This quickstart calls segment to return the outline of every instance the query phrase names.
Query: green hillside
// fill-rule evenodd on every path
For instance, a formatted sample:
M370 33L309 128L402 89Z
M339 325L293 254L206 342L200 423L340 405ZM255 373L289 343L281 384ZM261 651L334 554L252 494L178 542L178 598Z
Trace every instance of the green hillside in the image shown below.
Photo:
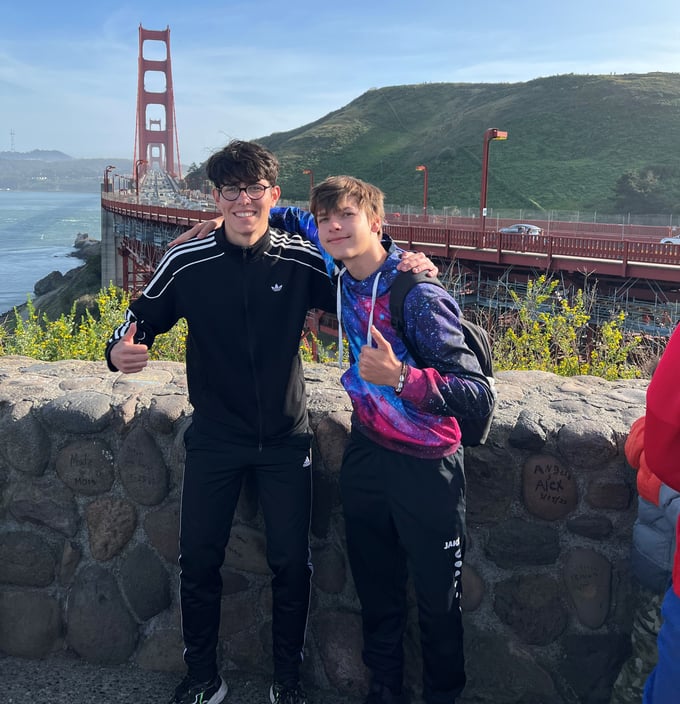
M621 75L563 75L510 84L429 84L398 86L371 90L342 108L313 123L288 132L277 133L258 139L278 154L282 164L281 183L285 199L304 200L308 196L309 179L301 170L311 168L316 182L331 174L347 173L372 181L383 189L390 204L421 204L424 174L414 171L417 164L427 164L429 179L428 199L431 207L479 207L483 133L489 126L509 131L508 140L490 144L488 206L498 208L591 209L615 213L628 204L617 192L617 182L628 172L644 171L631 188L663 190L664 196L651 212L680 211L680 73L654 73ZM633 212L645 212L643 205Z

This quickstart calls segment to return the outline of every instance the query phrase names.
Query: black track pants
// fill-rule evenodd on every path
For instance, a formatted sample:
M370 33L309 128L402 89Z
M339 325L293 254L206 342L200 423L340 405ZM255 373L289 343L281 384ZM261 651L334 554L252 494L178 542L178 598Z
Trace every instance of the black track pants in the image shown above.
M349 559L362 610L364 642L363 659L375 679L394 689L401 688L403 676L403 637L406 620L406 586L408 561L417 599L423 664L423 693L426 704L452 704L465 685L462 620L460 611L461 573L465 542L465 485L462 448L453 455L439 460L424 460L384 449L354 430L343 459L341 483Z
M303 652L309 605L311 572L309 534L311 506L311 469L309 440L306 436L293 439L288 444L261 449L233 444L217 438L210 427L206 433L196 421L185 433L186 459L181 502L180 555L180 588L183 636L185 645L184 658L190 674L203 682L215 675L222 586L220 574L233 518L245 471L255 471L259 499L265 522L268 564L272 571L272 621L274 676L280 683L296 683Z

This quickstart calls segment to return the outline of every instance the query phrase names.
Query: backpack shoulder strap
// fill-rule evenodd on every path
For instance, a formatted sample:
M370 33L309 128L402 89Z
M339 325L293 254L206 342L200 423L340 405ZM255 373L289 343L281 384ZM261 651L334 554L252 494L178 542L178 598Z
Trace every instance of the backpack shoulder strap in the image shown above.
M492 353L491 343L487 331L482 327L473 322L461 316L460 321L462 326L465 339L467 345L476 356L482 372L487 379L491 379L494 377Z
M427 276L424 272L414 273L410 271L406 272L398 271L390 289L389 306L390 310L391 324L402 338L405 332L405 326L403 313L404 303L406 296L413 286L419 283L428 283L445 288L439 278Z
M424 272L415 273L398 271L396 276L390 288L389 304L391 324L404 343L407 349L418 365L422 366L423 362L407 335L403 312L406 295L416 285L420 283L428 283L445 288L439 278L427 276Z

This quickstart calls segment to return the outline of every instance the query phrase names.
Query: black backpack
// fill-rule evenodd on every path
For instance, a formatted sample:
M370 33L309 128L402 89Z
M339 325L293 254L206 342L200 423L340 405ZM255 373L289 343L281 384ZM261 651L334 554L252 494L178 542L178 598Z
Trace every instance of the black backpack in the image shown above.
M485 379L494 396L494 401L488 414L479 418L457 418L461 430L463 447L471 447L481 445L486 441L492 421L495 407L495 386L490 341L486 330L461 316L460 320L466 344L476 356ZM439 279L427 276L423 273L398 272L391 287L389 305L392 325L420 368L426 366L408 339L405 329L403 314L404 299L412 287L421 282L432 284L445 288Z

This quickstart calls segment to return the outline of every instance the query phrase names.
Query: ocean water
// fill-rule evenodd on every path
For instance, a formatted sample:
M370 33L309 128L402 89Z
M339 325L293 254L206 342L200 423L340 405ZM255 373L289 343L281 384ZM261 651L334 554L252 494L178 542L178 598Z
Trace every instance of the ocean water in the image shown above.
M54 270L64 273L83 264L81 259L69 255L75 251L73 245L78 233L87 233L93 239L100 240L100 193L41 192L0 191L0 313L10 310L15 306L26 302L28 295L32 297L35 283Z

